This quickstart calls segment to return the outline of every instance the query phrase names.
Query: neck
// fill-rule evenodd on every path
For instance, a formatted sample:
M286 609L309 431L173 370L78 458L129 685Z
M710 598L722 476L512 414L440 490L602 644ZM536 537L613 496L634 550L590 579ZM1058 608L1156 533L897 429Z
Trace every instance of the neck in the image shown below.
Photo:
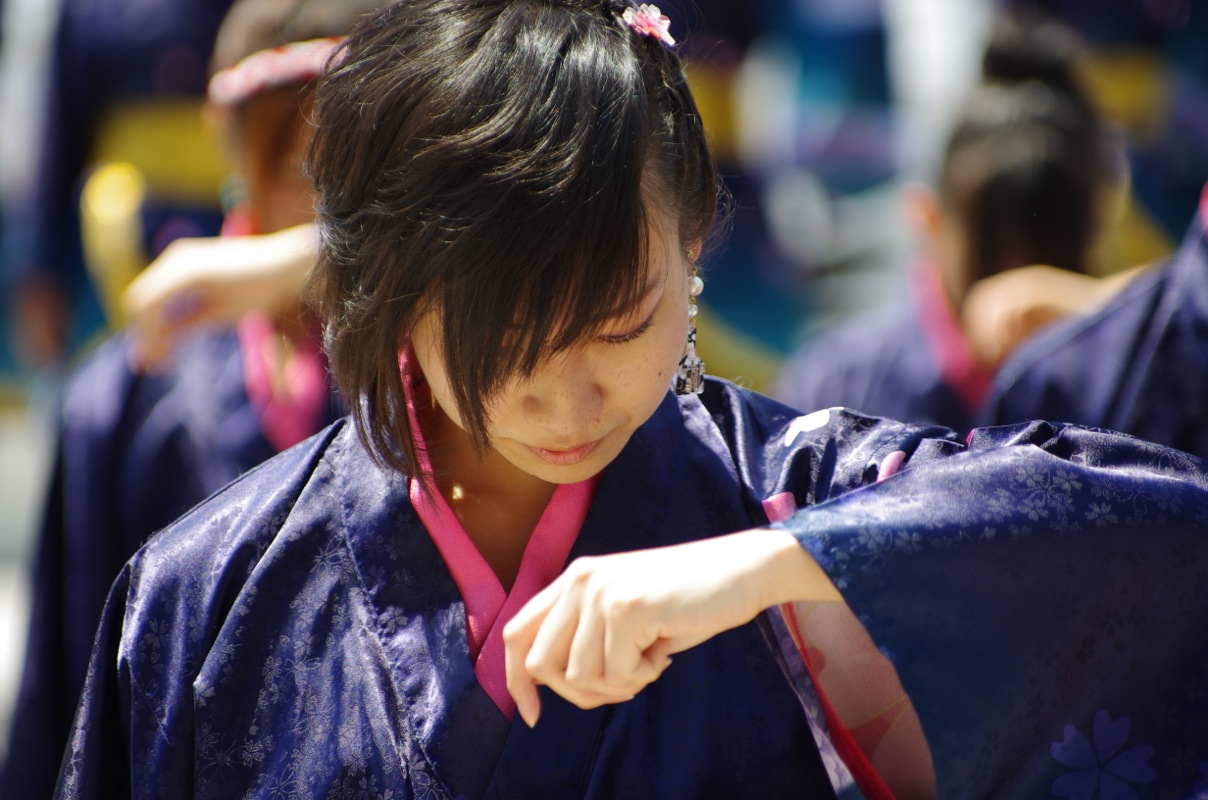
M512 586L529 539L556 489L556 485L539 479L517 468L492 448L480 452L466 431L454 422L438 407L432 407L426 387L416 393L416 403L426 434L429 455L438 488L469 537L508 591Z

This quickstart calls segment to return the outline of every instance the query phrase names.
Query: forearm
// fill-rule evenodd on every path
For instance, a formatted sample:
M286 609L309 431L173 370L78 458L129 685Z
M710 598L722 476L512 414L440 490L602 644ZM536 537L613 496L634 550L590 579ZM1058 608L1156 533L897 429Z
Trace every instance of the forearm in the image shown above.
M758 604L761 609L797 601L841 601L842 597L823 569L794 536L787 530L773 528L745 531L731 536L742 537L743 545L759 555L752 564L757 568L749 577L758 588Z

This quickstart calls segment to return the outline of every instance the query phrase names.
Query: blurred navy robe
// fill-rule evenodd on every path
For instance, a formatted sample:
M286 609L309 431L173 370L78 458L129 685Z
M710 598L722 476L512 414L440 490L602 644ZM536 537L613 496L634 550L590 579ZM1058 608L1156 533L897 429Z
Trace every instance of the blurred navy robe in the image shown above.
M1118 430L1208 458L1208 232L1208 189L1206 185L1201 209L1173 259L1136 277L1099 312L1060 323L1026 344L1002 366L984 413L986 424L999 424L1034 419L1060 420Z
M52 792L89 661L91 646L110 586L126 562L148 537L246 470L276 454L247 395L239 340L234 333L205 333L184 338L169 367L159 374L140 374L129 369L129 341L123 334L112 337L86 358L62 388L56 461L37 539L32 582L31 618L23 671L12 722L8 758L0 777L0 796L47 797Z
M821 332L802 346L786 361L771 393L779 400L804 411L843 405L865 413L913 423L942 425L963 433L968 431L984 398L990 376L975 363L955 315L943 293L935 267L919 263L912 272L908 303L865 313Z
M59 788L61 798L132 797L801 797L860 796L837 765L795 653L778 646L777 609L681 655L663 677L628 703L582 712L546 693L536 728L505 718L476 683L468 651L464 605L446 567L411 507L405 478L374 464L347 423L338 425L252 471L152 539L124 569L109 598ZM1192 787L1194 777L1153 772L1176 747L1196 766L1208 689L1208 560L1197 556L1201 529L1208 521L1208 483L1203 464L1182 454L1107 434L1046 426L981 433L967 450L952 434L835 410L799 417L781 404L711 380L702 397L668 398L603 474L571 557L675 543L765 524L765 501L789 494L802 510L783 523L816 555L896 666L925 724L940 777L940 797L1038 796L1101 767L1147 788Z

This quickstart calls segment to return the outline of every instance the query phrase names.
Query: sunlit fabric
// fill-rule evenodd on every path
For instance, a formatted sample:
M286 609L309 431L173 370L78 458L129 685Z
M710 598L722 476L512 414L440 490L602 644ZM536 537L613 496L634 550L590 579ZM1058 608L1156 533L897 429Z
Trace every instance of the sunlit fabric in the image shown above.
M1061 420L1122 431L1208 458L1208 233L1204 230L1208 213L1208 186L1200 210L1178 252L1166 263L1138 276L1100 312L1060 324L1036 337L1005 363L1000 372L984 417L988 423L1006 423L1034 419Z
M1208 483L1203 462L1184 453L1111 433L1045 423L976 430L968 447L957 454L922 446L899 473L868 490L853 492L792 517L786 524L819 559L883 653L890 658L920 717L937 767L938 797L1197 798L1208 792L1208 563L1204 546L1208 522Z
M464 606L449 572L410 504L406 479L373 463L348 423L338 424L247 474L155 537L126 565L109 598L59 788L59 797L570 797L859 797L849 772L835 757L809 678L765 615L678 656L663 677L626 704L582 712L546 692L536 728L507 720L476 682L468 651ZM830 571L904 678L935 746L942 788L969 786L968 772L977 764L976 790L941 797L1037 796L1084 762L1077 731L1131 754L1123 778L1167 786L1136 767L1146 753L1128 748L1174 741L1170 714L1162 737L1149 725L1172 700L1186 701L1184 724L1205 718L1191 684L1204 674L1206 563L1188 565L1186 524L1208 524L1204 465L1170 451L1111 435L1044 426L980 433L968 449L951 433L831 410L806 416L724 383L709 380L703 396L668 397L604 474L570 557L676 543L767 523L763 502L789 492L800 511L784 522ZM1118 585L1123 550L1145 571ZM953 736L971 734L970 714L979 722L975 749L963 750ZM1013 671L1010 692L987 683ZM1131 676L1142 681L1131 696L1118 690ZM1020 772L1018 753L1040 754ZM878 484L882 464L897 470ZM1177 633L1183 646L1164 652Z

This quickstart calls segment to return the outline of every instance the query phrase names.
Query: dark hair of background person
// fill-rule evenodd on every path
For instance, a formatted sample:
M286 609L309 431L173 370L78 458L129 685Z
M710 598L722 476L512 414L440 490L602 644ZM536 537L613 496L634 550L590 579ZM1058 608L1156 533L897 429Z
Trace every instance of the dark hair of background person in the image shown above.
M982 82L965 104L947 144L940 176L940 198L946 209L957 216L966 235L967 286L980 279L1019 266L1043 264L1086 273L1088 252L1096 234L1103 198L1114 168L1105 127L1077 74L1084 49L1076 34L1060 24L1049 20L1006 20L995 31L984 56Z
M307 162L319 195L320 258L307 293L326 323L325 343L334 376L349 401L363 441L379 461L414 475L419 471L397 360L407 332L426 313L436 313L443 326L443 359L459 411L477 446L487 445L488 400L508 379L523 375L637 307L646 290L646 250L652 224L667 225L685 249L703 241L712 228L720 189L702 123L674 50L620 22L625 4L583 0L413 0L392 7L354 32L334 59L343 59L320 84L315 105L318 127Z

